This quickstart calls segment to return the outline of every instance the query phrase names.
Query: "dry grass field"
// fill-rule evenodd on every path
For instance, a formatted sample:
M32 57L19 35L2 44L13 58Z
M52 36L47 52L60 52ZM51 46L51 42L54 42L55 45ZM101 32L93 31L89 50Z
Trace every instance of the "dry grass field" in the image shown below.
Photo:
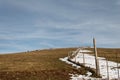
M18 53L10 54L1 54L0 57L0 80L69 80L70 78L69 72L70 73L74 73L85 74L86 72L87 71L83 68L82 68L78 70L70 65L63 62L59 60L59 58L66 57L69 51L73 51L77 49L75 48L62 48L60 49L53 49L39 50L27 52ZM115 49L99 48L98 51L98 55L100 56L104 56L110 60L115 61L116 61L116 53L118 53L118 58L120 55L120 49ZM93 50L92 48L88 48L86 49L94 51ZM120 61L119 57L118 60ZM92 54L91 52L90 54Z
M98 53L98 56L103 57L104 57L109 60L112 61L116 62L120 62L120 48L99 48L97 49ZM95 54L93 53L94 51L95 50L92 48L87 48L89 51L90 49L92 52L93 50L93 52L89 54Z

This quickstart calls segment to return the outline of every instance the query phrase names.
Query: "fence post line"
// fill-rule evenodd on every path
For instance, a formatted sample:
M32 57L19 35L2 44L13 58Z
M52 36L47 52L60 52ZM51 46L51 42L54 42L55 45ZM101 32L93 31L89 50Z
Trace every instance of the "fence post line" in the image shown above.
M84 50L83 53L83 64L85 67L85 59ZM83 48L82 49L83 51Z
M119 77L119 70L118 65L119 67L118 62L118 53L116 53L116 58L117 64L118 76L118 80L120 80Z
M116 69L118 69L118 80L120 80L119 77L119 68ZM117 62L117 67L118 67L118 63Z
M98 76L100 76L99 64L97 52L96 43L95 38L93 38L94 51L95 57L96 70L97 77Z
M76 58L77 55L75 55L75 63L77 63Z
M85 66L85 60L84 51L80 52L84 55L82 55L83 59L83 66ZM81 50L83 50L83 47L81 47Z
M70 59L70 52L68 52L68 59Z
M83 64L85 67L85 60L84 51L83 54Z
M106 58L106 62L107 72L107 76L108 80L109 80L109 70L108 66L109 68L108 64L108 60Z

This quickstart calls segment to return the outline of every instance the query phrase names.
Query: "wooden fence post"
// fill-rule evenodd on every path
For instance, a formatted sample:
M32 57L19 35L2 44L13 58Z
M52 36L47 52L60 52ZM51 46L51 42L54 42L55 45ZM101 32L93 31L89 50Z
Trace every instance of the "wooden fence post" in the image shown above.
M84 51L83 54L83 64L85 67L85 60Z
M68 60L70 58L69 53L71 52L68 52Z
M116 58L117 64L118 76L118 80L120 80L119 77L119 70L118 65L119 67L118 63L119 65L118 58L118 53L116 53Z
M85 66L85 60L84 51L80 52L84 55L82 55L83 59L83 66ZM81 47L81 50L83 50L83 47Z
M75 63L77 63L76 59L77 57L76 56L78 55L73 56L75 57Z
M93 40L94 50L95 58L96 70L97 77L98 76L100 76L99 63L97 53L96 42L94 37Z
M108 80L109 80L109 71L108 60L106 58L106 62L107 72L107 76Z

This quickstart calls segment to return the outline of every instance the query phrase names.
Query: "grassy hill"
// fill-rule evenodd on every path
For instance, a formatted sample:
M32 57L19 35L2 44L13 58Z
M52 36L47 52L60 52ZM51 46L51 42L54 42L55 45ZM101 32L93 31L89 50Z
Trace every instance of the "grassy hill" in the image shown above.
M28 52L17 53L11 54L1 54L0 57L0 80L69 80L70 78L69 72L70 73L75 73L84 74L86 72L84 68L82 68L78 70L73 67L70 65L63 62L59 60L59 58L66 57L69 51L73 51L77 49L75 48L63 48L59 49L55 49L43 50L39 50ZM98 55L100 56L104 56L110 60L115 61L116 61L116 53L118 53L118 58L120 55L120 49L115 49L99 48L98 51ZM93 50L92 48L88 48L86 49L94 51ZM92 54L94 53L89 53ZM119 60L120 62L120 59Z

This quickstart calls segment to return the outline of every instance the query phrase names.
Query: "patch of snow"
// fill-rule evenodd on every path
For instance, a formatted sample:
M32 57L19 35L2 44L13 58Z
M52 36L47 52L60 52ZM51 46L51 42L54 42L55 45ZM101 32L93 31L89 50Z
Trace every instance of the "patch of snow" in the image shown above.
M81 50L81 48L79 52L82 52L80 53L84 52L88 53L89 52L93 52L89 50Z
M109 77L110 79L114 79L118 78L118 70L119 69L115 68L114 69L112 68L117 66L117 63L110 61L108 61L108 65ZM106 62L105 58L101 57L98 57L99 63L100 73L103 79L107 78L107 69ZM85 66L92 68L96 68L95 63L95 57L91 55L87 54L84 53L85 63ZM81 52L80 52L72 59L71 60L75 62L75 61L79 63L83 63L83 53Z
M99 80L101 78L95 78L89 77L93 74L91 72L87 72L87 75L83 75L73 74L69 74L71 75L70 80Z
M106 61L107 60L103 57L98 57L100 72L100 73L102 77L102 79L107 79L108 78L107 73L107 65L106 67L107 62L108 62L108 66L109 78L110 80L113 79L117 79L118 77L118 70L120 70L115 67L117 67L117 63L116 63L112 61ZM78 63L83 63L83 52L84 54L85 62L85 66L92 68L96 69L94 68L96 68L95 63L95 57L94 56L89 54L85 54L85 53L90 52L92 51L87 50L83 50L77 49L78 54L72 59L71 60ZM70 74L72 76L71 79L72 80L84 80L82 79L86 80L90 79L91 80L98 80L100 79L92 78L89 76L93 73L88 72L87 74L89 75L86 76L84 75ZM71 65L74 66L78 68L80 68L80 67L73 63L68 61L68 57L64 57L66 58L60 58L60 60L65 62L69 64L73 64Z
M92 73L91 72L87 72L88 77L92 75Z
M81 68L81 67L69 61L68 62L68 57L64 57L66 58L60 58L59 60L66 62L67 64L71 64L72 66L78 68L76 69L80 68Z

